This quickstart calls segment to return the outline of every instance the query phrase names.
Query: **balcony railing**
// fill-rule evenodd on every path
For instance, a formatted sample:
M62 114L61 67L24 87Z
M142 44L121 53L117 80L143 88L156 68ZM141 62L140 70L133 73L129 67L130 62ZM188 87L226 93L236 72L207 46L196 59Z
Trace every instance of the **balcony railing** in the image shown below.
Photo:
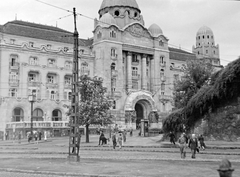
M59 85L56 83L46 83L46 87L51 88L58 88Z
M139 80L140 78L140 74L136 74L138 75L132 75L132 79L135 80Z
M116 56L111 56L112 61L113 60L117 60L118 59L118 55L114 55Z
M159 100L161 101L166 100L164 101L169 101L173 99L174 98L170 95L159 95Z
M29 87L40 87L41 83L42 82L36 81L29 81L28 84Z
M9 63L10 69L11 70L18 70L19 68L19 63L17 62L13 63L11 62Z
M15 87L19 86L19 80L17 79L9 79L9 85Z
M39 128L68 128L68 126L69 122L67 121L34 121L33 123L33 127L34 129ZM24 128L31 128L31 122L29 121L26 121L22 122L11 122L6 124L6 129L21 128L21 129Z
M112 73L112 77L117 77L118 75L118 71L116 70L112 70L111 73L112 71L111 75Z
M64 88L67 89L72 89L72 84L68 83L65 83Z

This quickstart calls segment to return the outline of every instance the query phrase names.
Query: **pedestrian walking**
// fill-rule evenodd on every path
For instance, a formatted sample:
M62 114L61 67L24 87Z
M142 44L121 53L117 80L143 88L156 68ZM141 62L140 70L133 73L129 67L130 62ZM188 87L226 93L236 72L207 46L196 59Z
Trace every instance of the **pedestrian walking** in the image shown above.
M169 136L170 138L170 143L173 143L175 146L175 136L173 132L170 132Z
M34 136L35 140L35 143L38 144L38 132L35 132Z
M125 144L126 140L127 132L125 129L123 132L123 141Z
M101 143L102 146L104 142L103 142L105 137L103 131L100 132L99 141L99 145L98 143L99 147Z
M8 140L8 134L9 133L5 132L5 140Z
M44 131L44 141L47 141L47 131Z
M178 140L179 145L180 149L180 154L182 159L184 159L186 156L187 140L186 142L185 132L184 134L183 132Z
M119 133L118 138L119 149L123 148L122 147L123 138L122 133Z
M200 149L205 150L205 146L204 139L203 135L201 134L198 139L199 140L200 148Z
M41 141L42 134L41 130L38 135L39 135L39 141Z
M114 150L117 144L116 132L114 132L112 136L113 148Z
M188 145L191 150L191 152L192 156L190 157L195 158L196 158L196 151L199 151L198 146L198 141L195 134L192 134L192 136L189 141L189 145Z
M232 173L234 170L231 165L231 162L227 159L226 158L224 159L220 162L219 169L217 169L219 173L219 176L222 177L232 177Z
M133 129L131 127L130 132L130 137L134 136L133 135Z
M21 132L18 132L18 143L21 144Z

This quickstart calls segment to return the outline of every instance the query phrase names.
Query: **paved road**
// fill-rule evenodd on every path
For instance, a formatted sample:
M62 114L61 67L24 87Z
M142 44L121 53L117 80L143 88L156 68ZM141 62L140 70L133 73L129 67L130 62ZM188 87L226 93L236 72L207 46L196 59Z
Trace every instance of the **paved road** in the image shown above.
M26 173L12 172L6 172L0 171L0 176L3 177L59 177L59 175L51 175L37 174ZM66 175L65 177L67 177Z

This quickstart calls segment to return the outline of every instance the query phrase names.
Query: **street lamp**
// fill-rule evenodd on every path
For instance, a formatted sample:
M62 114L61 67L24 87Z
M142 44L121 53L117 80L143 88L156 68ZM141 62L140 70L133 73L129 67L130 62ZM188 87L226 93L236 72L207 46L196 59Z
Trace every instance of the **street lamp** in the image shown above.
M33 104L36 100L36 95L29 95L28 99L31 104L31 139L33 136Z

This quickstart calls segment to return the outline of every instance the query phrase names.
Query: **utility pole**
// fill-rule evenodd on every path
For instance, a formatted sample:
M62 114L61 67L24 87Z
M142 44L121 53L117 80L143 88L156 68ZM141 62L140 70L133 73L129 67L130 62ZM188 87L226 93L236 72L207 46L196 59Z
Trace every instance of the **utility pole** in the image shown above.
M79 153L80 145L80 136L78 118L78 104L79 100L78 87L79 78L78 74L79 70L78 59L78 36L79 36L76 25L76 10L77 9L73 8L74 22L74 35L73 33L74 39L74 53L73 60L72 79L72 89L71 108L71 112L69 124L70 129L69 144L69 152L68 159L72 161L79 161L80 159Z

